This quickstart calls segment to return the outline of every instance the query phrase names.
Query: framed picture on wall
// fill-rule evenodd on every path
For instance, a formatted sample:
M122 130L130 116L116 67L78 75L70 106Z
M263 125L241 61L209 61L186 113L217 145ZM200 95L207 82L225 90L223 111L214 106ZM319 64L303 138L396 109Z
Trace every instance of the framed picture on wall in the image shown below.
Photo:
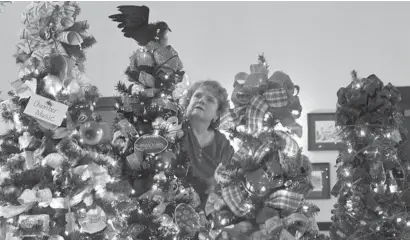
M335 124L335 113L308 113L307 117L308 121L308 151L327 151L338 150L341 144L340 136L339 138L338 133Z
M311 181L313 186L313 190L311 191L307 197L309 199L330 199L330 164L328 163L312 163L312 168Z

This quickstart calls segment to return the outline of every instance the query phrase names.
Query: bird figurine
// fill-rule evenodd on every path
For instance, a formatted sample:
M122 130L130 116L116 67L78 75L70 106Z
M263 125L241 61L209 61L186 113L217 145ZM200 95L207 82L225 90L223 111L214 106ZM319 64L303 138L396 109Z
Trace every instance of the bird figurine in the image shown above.
M118 6L117 8L122 13L110 15L109 18L116 22L120 22L117 27L121 29L125 37L135 39L140 46L146 46L149 42L154 40L158 41L162 45L167 45L167 37L166 35L168 31L172 32L171 31L167 24L162 21L154 23L149 23L149 8L146 6L140 6L126 5L122 6Z

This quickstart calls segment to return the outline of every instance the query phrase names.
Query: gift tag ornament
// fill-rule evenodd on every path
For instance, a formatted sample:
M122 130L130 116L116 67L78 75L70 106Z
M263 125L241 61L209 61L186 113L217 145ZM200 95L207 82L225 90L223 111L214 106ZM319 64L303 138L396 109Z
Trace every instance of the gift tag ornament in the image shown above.
M199 230L200 226L200 217L190 205L183 203L181 203L176 207L175 212L175 221L181 231L191 235L193 235Z
M137 139L134 144L134 152L142 152L148 154L157 154L165 150L168 146L168 142L164 137L157 135L144 135Z
M49 232L50 215L43 214L41 215L20 215L18 220L18 224L20 232L20 236L25 237L39 237L48 236Z
M65 116L68 109L68 106L60 103L41 96L33 94L30 99L24 111L24 113L33 117L36 118L41 125L41 121L56 127L54 129L61 124Z

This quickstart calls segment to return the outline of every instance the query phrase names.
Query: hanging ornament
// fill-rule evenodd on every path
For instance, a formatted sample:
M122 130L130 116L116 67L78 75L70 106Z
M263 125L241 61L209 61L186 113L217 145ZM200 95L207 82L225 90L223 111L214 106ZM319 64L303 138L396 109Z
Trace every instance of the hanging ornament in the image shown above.
M92 145L96 145L101 142L102 139L104 135L104 131L101 125L98 123L94 121L88 121L80 126L80 130L79 130L81 138L81 139L85 144Z
M137 84L139 83L135 84L131 87L131 94L133 95L137 95L141 92L144 92L145 88L144 87L142 84Z
M174 153L170 151L166 151L161 154L161 155L157 157L156 168L157 171L163 171L168 170L172 167L175 162L177 157L176 157L175 153Z
M137 51L136 52L134 57L136 61L131 62L132 66L143 66L154 67L155 62L152 53L151 53L142 48Z
M93 234L101 231L106 227L106 223L107 218L105 213L101 207L97 206L97 207L86 212L86 214L81 214L83 215L79 216L78 221L81 227L81 231L91 234Z
M2 194L6 197L10 199L16 199L21 195L22 191L22 189L18 187L13 185L8 185L10 186L3 187L2 192Z
M234 214L231 211L227 210L220 210L222 211L217 211L212 214L212 228L214 229L218 229L231 225L233 221L235 218Z
M44 91L49 94L54 96L58 95L56 94L61 91L63 87L62 83L59 77L52 75L49 74L43 78L44 86Z
M199 229L200 227L200 217L190 205L183 203L181 203L176 207L175 212L175 221L178 226L183 233L193 236Z
M398 185L396 179L394 177L392 170L389 170L388 173L390 178L389 179L389 189L391 193L396 193L398 189Z

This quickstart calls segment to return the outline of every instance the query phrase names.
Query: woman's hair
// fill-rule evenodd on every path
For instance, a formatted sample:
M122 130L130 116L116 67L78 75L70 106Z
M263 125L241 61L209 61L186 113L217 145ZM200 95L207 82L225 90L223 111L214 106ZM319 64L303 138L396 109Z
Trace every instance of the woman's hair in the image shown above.
M210 91L217 100L218 102L218 115L221 116L221 115L229 110L229 105L228 94L225 88L218 82L214 80L205 80L203 81L198 81L191 85L186 94L182 97L181 102L180 101L181 105L185 110L188 106L192 97L196 90L200 88L201 87L203 87ZM216 129L219 125L220 119L218 118L217 122L212 122L210 126L211 129Z

